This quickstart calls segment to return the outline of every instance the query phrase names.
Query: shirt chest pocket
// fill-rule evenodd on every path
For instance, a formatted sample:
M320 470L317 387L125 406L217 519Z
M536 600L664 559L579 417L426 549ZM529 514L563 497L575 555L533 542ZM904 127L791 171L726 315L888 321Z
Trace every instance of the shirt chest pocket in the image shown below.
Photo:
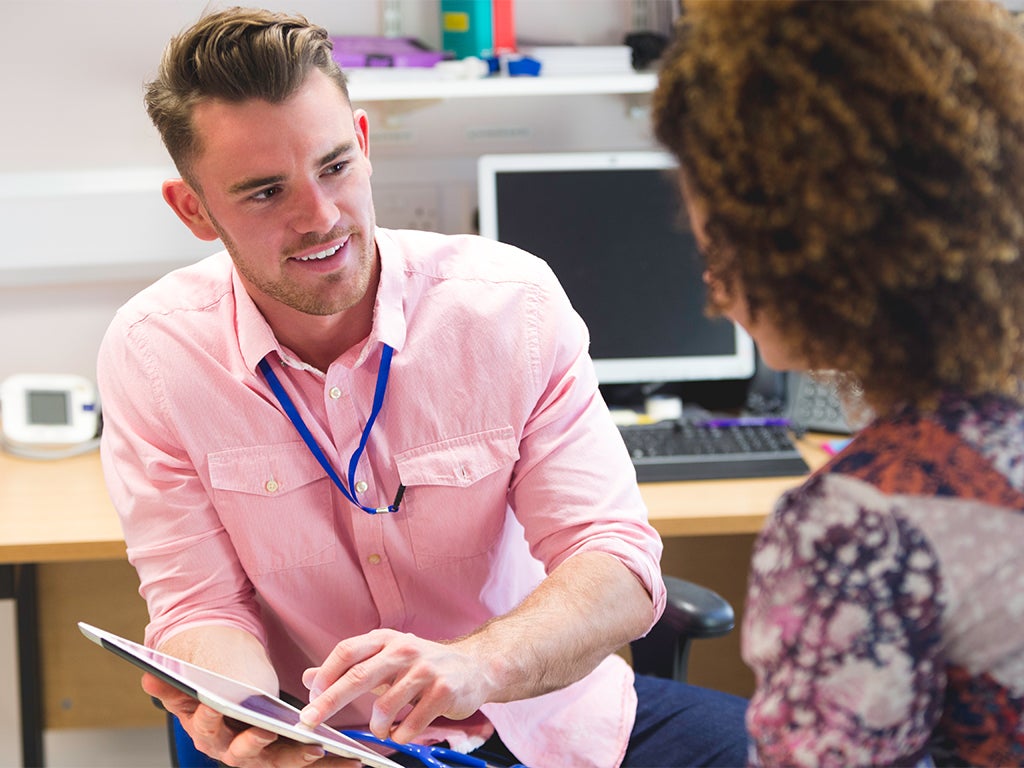
M419 567L428 567L478 556L490 550L506 521L507 492L513 467L519 457L518 444L512 427L503 427L440 441L403 452L394 456L401 481L408 489L400 514L406 514L412 549Z
M215 505L243 565L250 576L299 567L310 567L332 562L336 557L336 537L329 479L302 442L246 447L208 454L210 478Z

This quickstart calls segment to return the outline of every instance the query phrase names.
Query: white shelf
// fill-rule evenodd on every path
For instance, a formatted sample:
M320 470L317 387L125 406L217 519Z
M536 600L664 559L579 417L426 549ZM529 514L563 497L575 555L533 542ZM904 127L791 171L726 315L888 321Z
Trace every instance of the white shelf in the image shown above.
M412 101L463 98L511 97L553 95L618 94L640 94L653 92L658 78L655 73L640 73L616 75L589 75L553 77L507 77L497 76L474 80L445 80L431 75L430 70L425 70L422 76L404 72L389 72L383 76L379 71L365 77L357 70L348 70L350 97L354 103L377 101Z

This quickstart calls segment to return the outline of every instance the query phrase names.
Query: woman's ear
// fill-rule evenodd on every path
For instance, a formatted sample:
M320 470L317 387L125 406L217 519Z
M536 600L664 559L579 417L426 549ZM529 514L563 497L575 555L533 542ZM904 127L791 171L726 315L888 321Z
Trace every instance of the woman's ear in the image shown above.
M188 227L196 237L202 240L210 241L218 239L219 235L198 194L183 179L171 179L164 182L162 186L162 194L164 199L176 214Z

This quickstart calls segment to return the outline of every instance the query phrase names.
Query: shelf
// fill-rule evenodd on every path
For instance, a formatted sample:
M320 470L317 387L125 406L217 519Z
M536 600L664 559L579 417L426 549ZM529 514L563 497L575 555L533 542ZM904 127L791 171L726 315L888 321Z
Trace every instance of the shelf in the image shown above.
M656 73L641 73L617 75L589 75L553 77L494 77L472 80L440 79L429 70L424 70L422 74L402 72L375 72L371 75L365 75L357 70L348 70L350 96L354 103L388 101L415 101L462 98L516 97L529 96L607 94L640 94L652 92L658 79Z

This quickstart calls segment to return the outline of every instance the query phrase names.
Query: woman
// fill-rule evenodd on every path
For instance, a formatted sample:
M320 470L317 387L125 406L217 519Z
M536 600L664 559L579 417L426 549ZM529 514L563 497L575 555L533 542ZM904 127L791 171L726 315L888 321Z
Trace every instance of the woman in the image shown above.
M663 65L654 111L657 138L679 159L682 196L705 257L710 309L745 325L773 369L838 371L869 407L873 418L843 453L779 503L755 547L743 632L743 653L757 680L747 719L758 763L791 765L938 764L1007 765L1024 763L1024 434L1024 41L1003 8L978 2L748 2L690 1Z

